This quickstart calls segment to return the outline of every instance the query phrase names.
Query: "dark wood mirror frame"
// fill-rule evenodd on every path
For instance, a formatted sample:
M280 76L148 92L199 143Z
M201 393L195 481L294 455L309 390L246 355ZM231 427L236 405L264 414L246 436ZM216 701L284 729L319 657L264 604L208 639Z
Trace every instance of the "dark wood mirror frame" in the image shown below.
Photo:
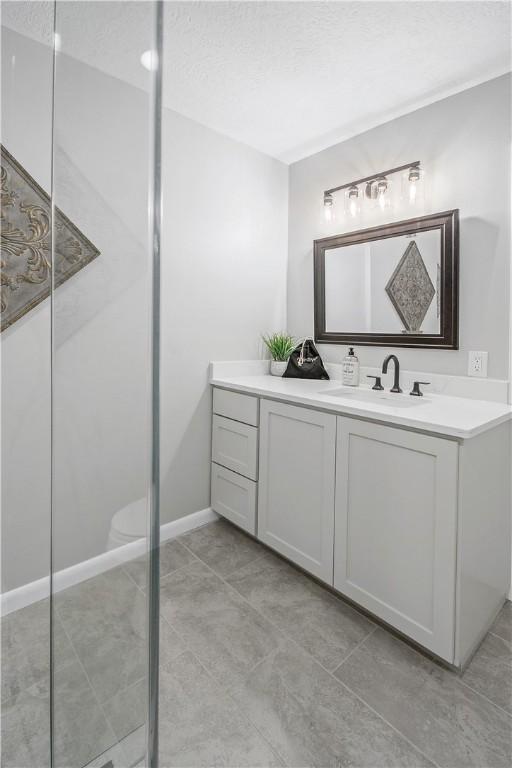
M318 343L372 345L395 347L417 347L441 349L458 349L458 305L459 283L459 242L458 209L422 217L320 239L314 241L314 292L315 338ZM424 231L438 228L441 232L441 257L440 334L393 334L337 332L326 331L325 308L325 253L328 249Z

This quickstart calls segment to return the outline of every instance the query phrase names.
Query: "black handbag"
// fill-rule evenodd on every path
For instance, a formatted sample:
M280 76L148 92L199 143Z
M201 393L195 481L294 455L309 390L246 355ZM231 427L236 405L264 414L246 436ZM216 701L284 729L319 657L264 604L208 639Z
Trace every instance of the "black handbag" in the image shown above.
M312 339L305 338L294 350L291 354L283 378L323 379L328 380L330 377L326 371L321 358Z

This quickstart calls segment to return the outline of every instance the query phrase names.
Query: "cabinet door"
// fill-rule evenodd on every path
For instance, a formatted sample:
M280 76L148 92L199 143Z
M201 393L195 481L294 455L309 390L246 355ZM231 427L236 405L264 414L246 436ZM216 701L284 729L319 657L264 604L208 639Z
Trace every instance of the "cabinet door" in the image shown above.
M258 537L265 543L316 576L332 585L333 567L335 452L336 419L334 415L262 399L260 407L260 464L258 498Z
M399 429L338 416L337 450L334 587L419 643L450 662L454 656L455 596L458 446L455 442Z

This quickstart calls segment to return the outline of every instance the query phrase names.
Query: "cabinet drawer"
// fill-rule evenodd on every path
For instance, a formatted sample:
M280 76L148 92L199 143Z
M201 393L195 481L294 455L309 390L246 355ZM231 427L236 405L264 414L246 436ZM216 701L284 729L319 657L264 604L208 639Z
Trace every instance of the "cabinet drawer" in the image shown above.
M214 414L212 430L212 460L217 463L242 475L253 480L257 480L257 442L258 428Z
M213 393L213 413L222 416L247 424L258 426L259 420L259 415L258 398L253 396L242 394L235 392L214 388Z
M211 506L214 511L226 518L241 528L254 535L256 534L256 482L241 476L219 465L212 463L211 484Z

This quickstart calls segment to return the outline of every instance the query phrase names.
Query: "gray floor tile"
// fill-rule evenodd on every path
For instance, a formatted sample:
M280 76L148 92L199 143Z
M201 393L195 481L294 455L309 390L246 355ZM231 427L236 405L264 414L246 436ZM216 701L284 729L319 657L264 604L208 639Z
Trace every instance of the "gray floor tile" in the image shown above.
M238 706L209 676L192 654L187 652L161 670L160 692L160 767L165 768L190 766L194 768L230 766L234 768L245 766L270 768L283 765L269 745L240 712Z
M147 693L147 678L145 674L141 679L127 688L122 690L114 696L103 703L103 709L118 739L122 740L146 723L147 711L146 697ZM160 657L163 666L168 663L186 650L185 645L176 634L168 625L163 617L161 621L160 644Z
M66 601L59 610L64 626L100 700L105 701L132 684L146 674L146 640L147 636L145 622L146 612L145 597L126 574L121 571L111 571L88 581L72 589L73 596L66 595Z
M448 768L499 768L511 765L512 758L512 722L509 716L463 685L455 674L438 666L379 628L350 657L335 674L363 699L440 766Z
M45 599L8 614L1 619L1 665L2 677L1 697L2 701L12 698L22 691L31 686L49 674L50 638L50 599Z
M215 572L224 577L257 558L266 551L259 543L223 519L196 529L179 538L192 552L210 566Z
M245 677L251 668L277 646L278 635L271 625L236 593L200 561L196 562L165 578L161 585L161 610L191 651L195 653L213 676L227 685L236 683Z
M462 676L463 681L498 705L512 714L512 643L496 635L488 634L482 643Z
M342 661L372 630L374 626L370 621L299 571L272 554L268 554L231 575L227 581L237 590L259 611L318 660L329 671L334 670Z
M143 768L145 764L146 746L146 730L145 725L139 728L135 731L129 734L109 749L98 756L83 768L104 768L105 764L111 761L113 768Z
M23 623L27 628L27 635L20 634L16 642L9 641L2 645L1 670L1 680L2 702L11 699L41 680L48 679L50 674L50 626L45 616L44 633L40 627L35 626L37 614L31 613L30 622L12 614L5 618L13 617L18 627ZM54 641L54 662L56 670L74 659L74 652L59 620L55 618L53 623ZM31 606L15 613L22 613L29 610ZM33 636L37 638L34 643L28 644Z
M289 766L315 766L319 768L349 766L362 768L432 766L431 762L427 760L381 719L372 712L291 641L286 641L285 645L257 666L248 677L244 685L232 693L240 707L284 759Z
M134 608L134 616L123 622L113 623L108 627L103 626L96 636L89 637L89 642L80 639L74 639L75 646L93 687L100 701L105 702L114 696L119 695L147 673L147 633L145 624L146 614L146 604L141 595L139 607ZM183 642L162 618L160 626L160 635L161 641L160 654L161 662L166 663L183 650ZM125 734L119 733L119 739Z
M55 597L54 604L58 615L65 625L73 626L73 621L89 619L93 621L80 623L90 625L91 629L100 622L105 620L109 621L113 618L124 617L132 608L136 594L140 592L124 570L124 566L119 566L58 593Z
M162 543L160 550L160 576L163 577L171 573L194 560L194 556L177 540L175 539ZM145 590L146 588L148 555L144 556L133 561L124 564L125 570L132 578L138 586Z
M127 759L120 744L115 744L114 746L97 756L83 768L104 768L105 765L111 762L113 768L130 768L130 764Z
M147 743L146 724L129 733L121 742L121 745L127 761L127 764L131 767L143 768L145 764L146 750Z
M55 672L54 726L55 740L54 749L56 768L80 768L116 742L115 736L94 696L86 677L78 662L72 662ZM45 678L3 705L2 714L2 768L39 768L49 764L50 709L49 700L49 681Z
M145 677L107 701L103 705L104 710L108 720L112 727L118 739L122 739L145 724L147 716L147 688L148 684L147 677Z
M50 727L49 680L45 678L10 700L3 702L2 706L1 727L1 768L39 768L50 765Z
M27 648L37 643L48 644L50 628L50 600L47 598L6 615L1 620L2 653L7 653L14 648L19 649L20 647Z
M122 569L115 569L68 590L59 604L59 615L100 701L104 703L146 675L147 663L147 609L145 596ZM161 662L166 663L183 650L181 641L166 621L161 621Z
M56 768L80 768L97 756L115 744L117 740L102 711L79 663L73 663L55 672L54 715L55 741L54 751Z
M507 601L503 607L494 624L491 630L491 632L503 638L512 644L512 601Z

